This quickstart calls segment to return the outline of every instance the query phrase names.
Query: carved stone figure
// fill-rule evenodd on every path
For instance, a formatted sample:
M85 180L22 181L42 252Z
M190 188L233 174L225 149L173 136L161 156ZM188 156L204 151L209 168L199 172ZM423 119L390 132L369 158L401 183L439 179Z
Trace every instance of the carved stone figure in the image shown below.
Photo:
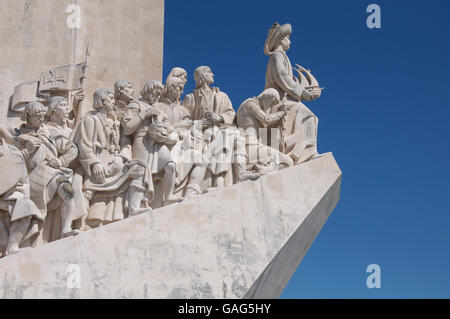
M21 146L22 152L27 166L30 185L30 196L45 218L50 210L59 209L61 217L61 225L60 236L64 237L77 234L80 230L72 228L73 222L85 215L81 198L75 195L72 183L73 170L69 168L70 163L77 157L77 148L67 137L63 130L55 126L48 126L44 122L48 110L39 102L30 102L25 108L23 116L27 123L20 127L20 134L17 138L17 144ZM60 103L67 108L67 101L58 100L51 105ZM61 112L68 116L68 110L61 107Z
M162 182L161 201L151 206L156 207L181 200L173 195L176 179L176 164L172 157L168 146L175 144L178 140L176 137L170 136L171 130L168 126L168 121L167 116L157 117L165 114L153 105L158 101L163 90L162 84L158 81L151 81L145 84L141 92L142 99L133 101L127 106L127 111L122 122L125 134L133 137L133 143L132 148L133 160L140 163L143 171L142 178L136 181L132 185L133 191L136 197L136 207L132 209L141 209L141 202L145 199L147 205L153 202L155 194L155 190L154 185L158 180Z
M114 98L116 102L116 112L118 116L119 120L122 120L125 115L127 109L127 105L132 102L136 98L134 96L135 92L135 88L134 84L130 81L126 80L120 80L114 83Z
M201 121L205 141L206 145L204 151L207 155L209 161L205 184L211 187L221 187L231 185L235 181L241 181L258 178L259 174L248 172L246 169L246 164L247 158L245 150L245 142L234 125L235 112L228 96L217 88L209 86L214 82L214 75L209 66L200 66L194 72L194 77L196 84L196 88L193 93L187 95L183 102L183 106L192 110L192 119Z
M73 196L76 208L80 212L80 216L87 216L87 209L82 188L83 184L81 168L78 159L78 148L72 141L73 123L70 119L74 110L69 104L67 98L56 96L49 100L47 113L48 119L47 126L49 132L62 154L59 159L54 159L57 163L56 166L69 168L73 170L73 174L71 181L73 192ZM49 242L58 238L54 235L52 236L51 232L48 231L43 233ZM84 93L77 93L77 97L78 103L84 99ZM45 231L50 227L50 221L47 217ZM77 220L77 229L82 227L81 220Z
M290 24L279 25L275 23L269 33L265 42L264 51L266 55L270 56L267 67L265 88L273 88L277 90L285 103L291 106L282 129L280 138L285 153L290 155L296 164L306 161L317 156L317 134L318 118L300 101L305 100L310 101L318 98L321 94L321 90L312 74L299 66L296 70L299 74L300 79L295 78L293 74L293 68L289 59L286 53L290 46L290 37L292 29ZM307 78L302 74L306 72Z
M242 135L245 136L246 150L249 158L247 168L249 170L255 170L263 174L277 169L281 166L282 168L294 165L292 159L288 156L279 152L278 145L272 145L272 147L263 144L271 138L266 135L273 128L278 126L287 113L287 107L283 105L281 110L274 113L270 113L272 108L277 106L280 102L280 98L278 92L274 89L270 88L265 90L257 97L250 98L244 101L239 108L236 117L237 121L237 125ZM267 136L260 136L264 134Z
M174 67L170 72L166 79L166 82L167 84L167 80L173 77L181 79L183 83L183 90L184 88L184 87L187 82L187 74L186 70L180 67Z
M25 162L19 149L12 145L8 144L0 137L0 174L2 178L0 185L0 257L16 253L24 248L19 248L27 243L27 246L33 246L42 229L45 218L30 198L30 189L28 181L28 176ZM4 133L4 129L0 129L0 133Z
M176 131L180 140L172 147L171 152L177 166L177 180L175 193L180 193L186 197L197 195L202 193L202 184L206 171L207 160L202 154L202 140L203 136L200 129L194 127L189 113L185 107L180 104L181 95L184 87L184 83L182 79L175 77L167 78L163 94L157 107L167 115L170 124Z
M89 214L86 222L88 226L95 227L125 218L126 201L129 202L129 214L131 215L142 212L131 209L138 206L136 198L130 184L134 185L142 179L144 170L139 162L132 161L129 147L120 147L120 124L115 112L115 102L113 94L105 89L99 89L94 94L93 106L96 111L82 119L75 130L73 139L79 150L79 160L84 170L84 184L85 196L90 202Z
M273 171L308 161L317 157L317 134L318 118L301 102L314 100L320 97L322 89L310 71L298 65L292 66L286 52L290 49L291 25L274 23L267 36L263 52L269 56L264 91L257 96L246 99L236 113L227 94L214 87L214 75L209 66L199 66L194 70L195 89L180 102L188 77L185 68L173 67L164 84L154 80L147 82L142 89L140 99L135 98L135 85L129 79L114 82L114 94L106 89L98 89L93 96L93 111L83 118L81 107L87 82L89 47L84 62L44 70L39 80L20 84L15 88L10 103L10 111L21 113L26 123L19 128L0 128L0 175L4 180L0 185L0 257L17 252L22 248L31 247L132 216L206 192L211 188L228 186L241 181L254 180Z

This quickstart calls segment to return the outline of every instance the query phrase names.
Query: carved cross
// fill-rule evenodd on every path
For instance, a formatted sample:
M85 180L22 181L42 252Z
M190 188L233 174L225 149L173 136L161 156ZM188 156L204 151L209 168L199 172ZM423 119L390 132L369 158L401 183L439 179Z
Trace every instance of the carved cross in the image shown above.
M50 70L49 69L48 74L45 78L44 76L44 82L43 84L45 85L49 83L52 83L52 87L58 87L58 81L63 83L64 85L65 83L65 81L64 76L59 76L56 71Z

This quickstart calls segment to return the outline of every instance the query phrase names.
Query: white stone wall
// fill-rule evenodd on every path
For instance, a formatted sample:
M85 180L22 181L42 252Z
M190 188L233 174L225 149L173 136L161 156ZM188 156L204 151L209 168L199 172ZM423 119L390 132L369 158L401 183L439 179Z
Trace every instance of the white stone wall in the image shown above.
M9 100L15 86L24 82L39 80L41 71L55 67L84 61L87 43L90 42L91 54L85 105L90 106L94 90L100 87L112 88L115 81L119 79L126 79L134 81L139 89L147 81L151 79L161 80L162 75L164 0L4 0L0 0L0 125L5 124L12 126L20 121L16 118L6 120ZM79 29L68 27L67 20L74 12L65 12L70 4L78 5L81 10L81 25Z

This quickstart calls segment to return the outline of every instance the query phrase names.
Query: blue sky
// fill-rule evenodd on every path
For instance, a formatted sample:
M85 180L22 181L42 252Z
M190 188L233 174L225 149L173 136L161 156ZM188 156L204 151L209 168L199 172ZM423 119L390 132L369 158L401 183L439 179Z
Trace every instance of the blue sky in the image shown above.
M267 58L262 51L267 31L274 22L292 23L291 49L288 53L292 62L311 69L325 90L320 99L305 104L319 117L319 153L332 151L343 173L340 201L284 291L281 298L450 298L450 178L449 147L450 93L448 77L450 73L450 2L446 0L410 1L363 1L359 0L277 1L195 1L165 0L164 79L173 66L183 66L190 74L185 92L191 92L194 86L192 72L198 65L210 65L215 75L216 85L229 95L236 109L245 98L261 93L264 86ZM381 8L381 29L369 29L366 25L366 6L376 2ZM381 266L381 289L369 289L366 285L366 266L373 263Z

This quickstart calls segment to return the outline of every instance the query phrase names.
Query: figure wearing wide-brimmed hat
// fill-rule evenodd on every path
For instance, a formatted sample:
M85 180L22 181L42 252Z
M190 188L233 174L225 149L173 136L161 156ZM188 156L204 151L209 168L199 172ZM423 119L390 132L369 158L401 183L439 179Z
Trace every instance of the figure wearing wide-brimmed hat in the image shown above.
M284 103L291 105L290 111L283 122L280 128L280 133L281 147L285 154L289 154L296 164L307 161L317 156L317 134L318 118L300 101L304 100L308 101L316 99L320 96L321 92L317 81L311 73L297 64L297 68L293 68L286 52L290 47L290 36L292 32L292 28L290 24L280 25L276 22L269 31L264 47L264 53L270 57L267 68L265 89L272 88L276 89L284 99ZM298 71L298 79L293 74L293 70Z

